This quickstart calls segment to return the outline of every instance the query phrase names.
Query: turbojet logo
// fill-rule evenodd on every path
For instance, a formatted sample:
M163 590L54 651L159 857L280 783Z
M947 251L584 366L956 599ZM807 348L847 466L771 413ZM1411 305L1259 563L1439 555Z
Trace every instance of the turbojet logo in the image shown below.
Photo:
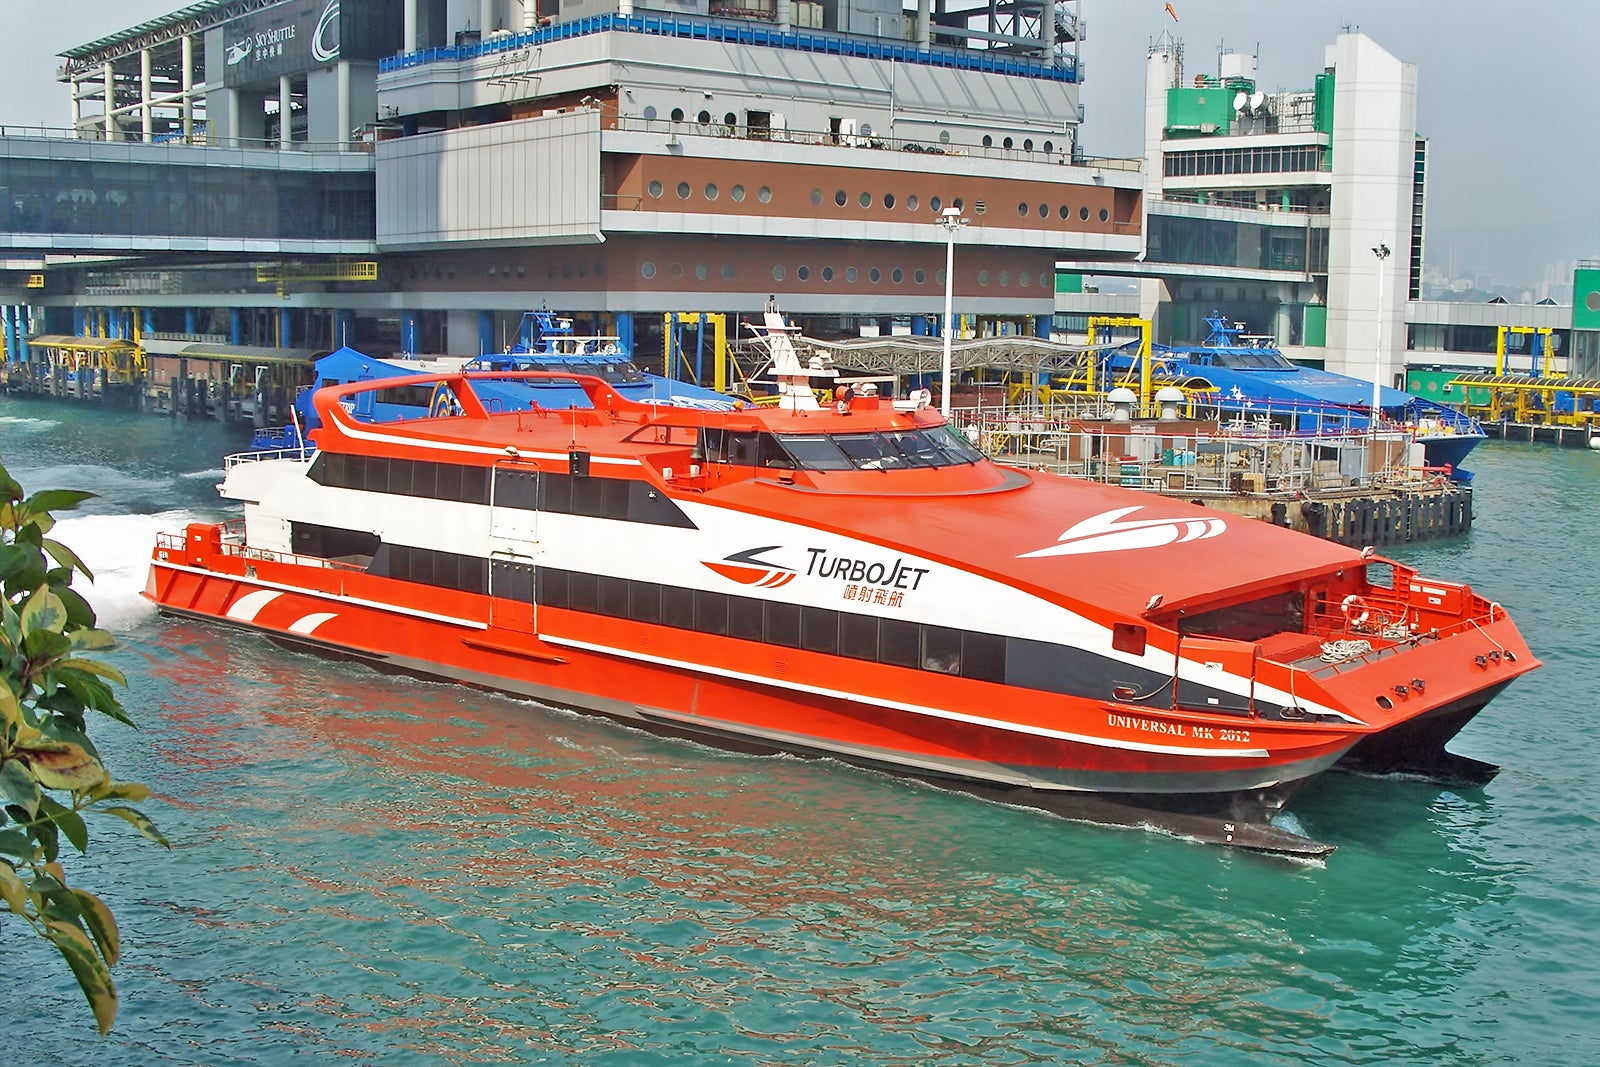
M1140 510L1144 506L1134 506L1110 511L1082 520L1063 532L1056 545L1022 554L1017 558L1028 558L1143 549L1216 537L1226 530L1225 521L1217 518L1185 519L1143 519L1123 521L1123 517Z
M760 559L761 554L777 549L781 546L764 546L733 554L718 562L701 561L710 569L723 576L741 584L771 588L775 588L786 584L797 575L792 568Z

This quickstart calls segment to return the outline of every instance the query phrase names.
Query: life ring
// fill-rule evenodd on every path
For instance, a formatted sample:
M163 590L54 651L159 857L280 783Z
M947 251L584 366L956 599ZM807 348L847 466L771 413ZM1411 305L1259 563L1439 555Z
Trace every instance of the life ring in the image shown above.
M1341 610L1348 624L1352 626L1358 626L1363 624L1369 619L1369 610L1365 601L1358 595L1352 594L1345 597L1341 604Z

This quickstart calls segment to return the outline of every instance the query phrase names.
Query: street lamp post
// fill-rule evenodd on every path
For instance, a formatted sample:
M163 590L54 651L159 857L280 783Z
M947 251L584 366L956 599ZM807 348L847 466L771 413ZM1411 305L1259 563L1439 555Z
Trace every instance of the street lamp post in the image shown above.
M1380 385L1382 373L1382 353L1384 302L1383 295L1383 278L1385 261L1391 255L1391 250L1386 243L1382 242L1371 249L1377 260L1377 283L1375 357L1371 406L1370 431L1376 433L1381 412Z
M968 223L968 219L962 217L957 207L945 208L936 223L946 230L947 248L947 262L945 276L945 299L942 334L942 383L941 414L948 420L951 409L951 368L953 281L953 251L956 232Z

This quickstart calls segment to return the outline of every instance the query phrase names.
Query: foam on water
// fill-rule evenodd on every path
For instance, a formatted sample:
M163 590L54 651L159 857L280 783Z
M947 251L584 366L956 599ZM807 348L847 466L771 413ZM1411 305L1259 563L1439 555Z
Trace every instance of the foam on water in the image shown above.
M174 511L145 515L70 515L59 520L50 536L71 548L95 575L94 583L74 582L74 586L95 609L101 627L112 631L125 630L155 615L155 607L141 595L145 587L151 554L158 532L181 533L186 524L201 517L188 512Z
M37 433L49 431L60 426L60 422L54 419L11 416L0 416L0 430L25 433Z

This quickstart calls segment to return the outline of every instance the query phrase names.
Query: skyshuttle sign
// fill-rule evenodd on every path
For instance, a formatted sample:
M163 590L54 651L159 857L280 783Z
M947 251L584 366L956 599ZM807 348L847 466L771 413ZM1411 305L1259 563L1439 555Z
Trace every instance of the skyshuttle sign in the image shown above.
M399 0L288 0L230 21L223 28L225 87L238 87L300 73L344 60L374 60L398 51L401 43Z

